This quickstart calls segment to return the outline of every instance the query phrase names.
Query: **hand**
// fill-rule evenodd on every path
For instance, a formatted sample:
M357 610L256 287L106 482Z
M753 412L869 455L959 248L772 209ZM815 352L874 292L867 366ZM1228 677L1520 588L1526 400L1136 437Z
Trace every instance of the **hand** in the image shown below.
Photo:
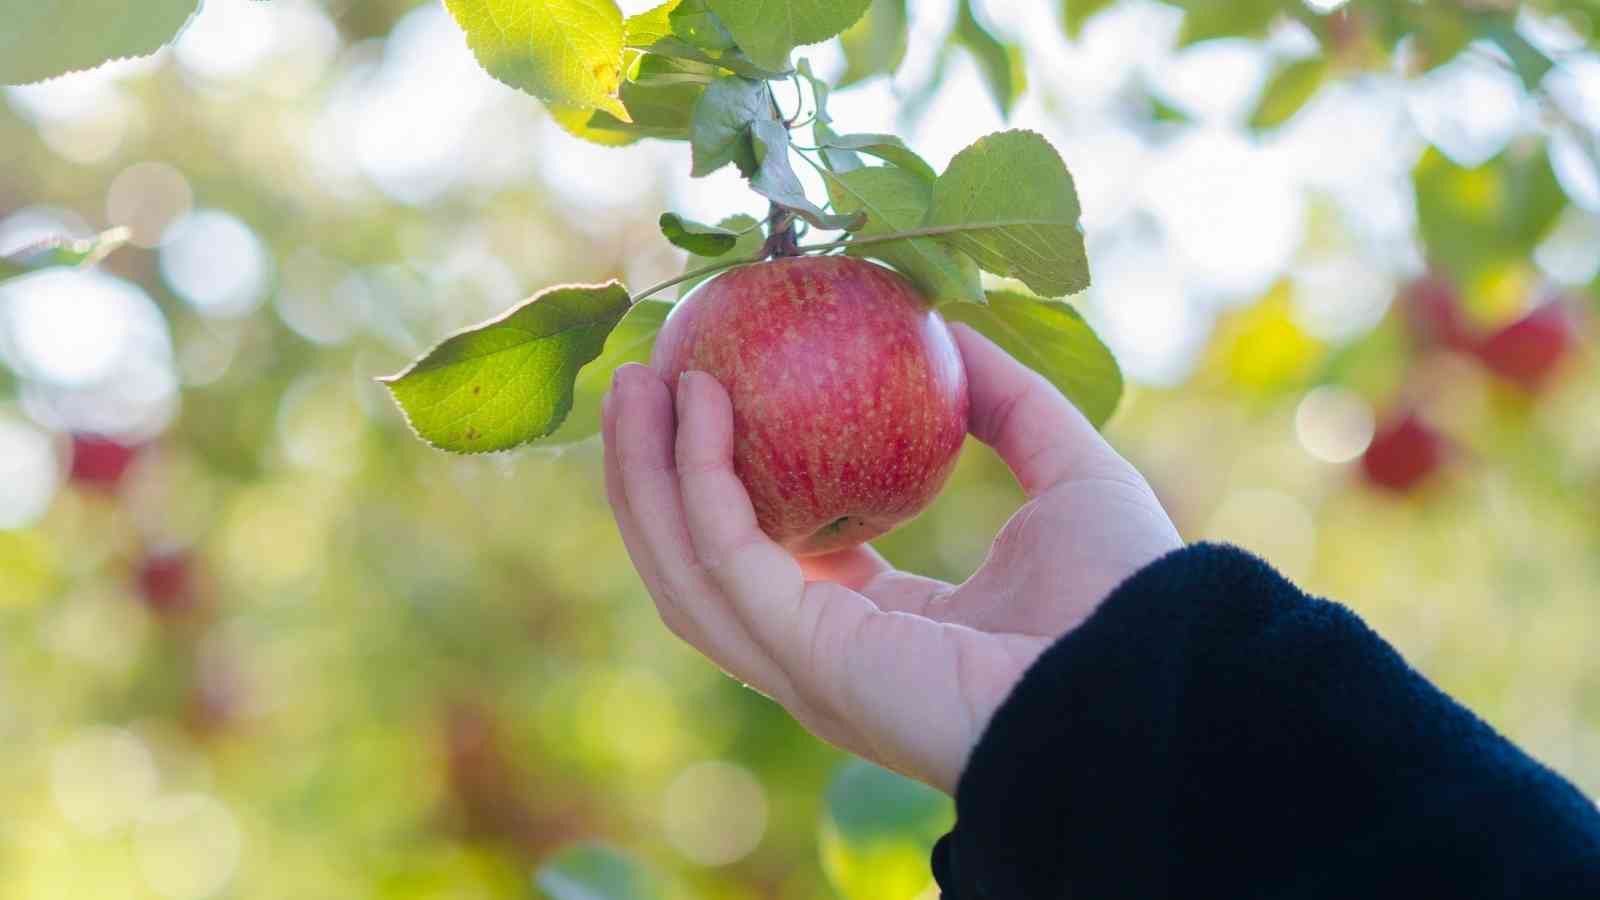
M960 586L897 571L868 546L798 561L760 532L748 495L732 469L732 408L726 391L706 373L688 372L673 392L653 369L635 364L619 369L603 415L608 497L629 553L668 627L734 676L780 702L810 731L836 745L950 793L991 715L1032 662L1055 640L1081 623L1117 584L1182 541L1146 482L1049 383L964 325L953 327L967 368L971 395L970 433L994 448L1010 467L1029 498L997 536L986 563Z

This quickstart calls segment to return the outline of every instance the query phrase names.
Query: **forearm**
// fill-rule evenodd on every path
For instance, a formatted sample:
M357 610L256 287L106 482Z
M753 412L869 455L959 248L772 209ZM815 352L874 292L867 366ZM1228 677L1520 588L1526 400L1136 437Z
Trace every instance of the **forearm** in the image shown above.
M1117 589L1093 617L1045 654L995 716L968 766L957 793L958 827L936 852L935 868L948 898L1058 896L1338 896L1420 879L1438 892L1468 890L1472 896L1600 897L1600 814L1579 793L1427 683L1348 610L1304 595L1258 561L1234 549L1196 545L1156 562Z

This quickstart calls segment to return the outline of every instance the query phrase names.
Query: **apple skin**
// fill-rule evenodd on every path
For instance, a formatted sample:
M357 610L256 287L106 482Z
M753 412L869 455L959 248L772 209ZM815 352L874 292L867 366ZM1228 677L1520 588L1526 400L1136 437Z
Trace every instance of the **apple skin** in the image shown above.
M1553 301L1542 304L1521 318L1484 338L1476 348L1477 356L1489 370L1533 393L1542 389L1576 344L1576 326L1564 303Z
M955 465L968 427L969 395L964 366L946 323L908 281L889 269L846 256L784 258L736 269L707 282L674 307L657 338L651 363L672 386L685 370L705 371L728 390L734 410L734 469L749 492L761 530L799 557L852 547L886 533L924 509L938 493Z
M1370 484L1395 493L1407 493L1416 488L1441 467L1450 451L1446 439L1415 413L1404 413L1380 425L1361 461L1363 471Z
M94 435L77 434L72 437L70 477L74 483L102 490L112 490L118 486L139 452L139 448L121 443L111 439Z

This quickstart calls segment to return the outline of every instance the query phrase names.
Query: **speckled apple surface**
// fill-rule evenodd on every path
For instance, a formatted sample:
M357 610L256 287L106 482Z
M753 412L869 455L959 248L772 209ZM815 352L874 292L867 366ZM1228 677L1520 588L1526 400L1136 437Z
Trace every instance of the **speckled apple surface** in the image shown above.
M954 467L967 429L969 398L964 366L947 325L908 281L886 268L850 257L786 258L732 270L707 283L675 306L657 339L651 363L672 385L687 369L708 372L730 392L734 415L734 468L749 492L761 529L796 555L816 555L858 544L885 533L919 513L934 499Z

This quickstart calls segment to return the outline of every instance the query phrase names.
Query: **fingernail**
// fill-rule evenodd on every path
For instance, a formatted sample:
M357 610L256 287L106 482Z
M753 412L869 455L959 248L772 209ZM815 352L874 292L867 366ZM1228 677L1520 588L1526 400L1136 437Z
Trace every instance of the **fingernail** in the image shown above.
M691 372L686 370L680 374L676 393L676 404L680 418L682 416L687 406Z

